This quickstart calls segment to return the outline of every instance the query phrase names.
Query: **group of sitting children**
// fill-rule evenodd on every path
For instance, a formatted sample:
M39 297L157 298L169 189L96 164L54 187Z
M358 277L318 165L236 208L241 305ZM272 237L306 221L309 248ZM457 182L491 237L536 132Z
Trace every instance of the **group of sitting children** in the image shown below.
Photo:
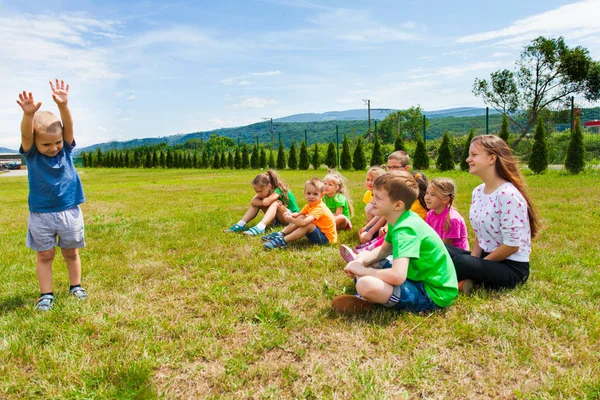
M334 309L343 312L353 312L371 307L374 302L388 307L420 312L448 306L458 294L458 285L453 265L444 244L456 246L464 250L469 250L465 220L453 206L456 190L452 180L444 178L433 180L430 184L423 173L409 173L410 165L408 153L397 150L388 157L387 171L381 167L371 167L367 172L364 200L367 223L358 232L360 244L353 249L345 245L340 245L340 254L347 263L345 273L356 281L357 295L338 296L334 300ZM306 204L300 211L291 191L272 169L255 177L251 184L256 194L251 201L250 208L240 220L225 232L242 232L249 236L261 236L266 250L285 247L288 243L306 236L311 243L322 245L338 242L338 230L348 230L352 228L353 205L343 178L337 171L329 171L323 180L312 178L305 183L304 192ZM270 225L287 225L281 230L265 235L265 228ZM247 229L247 224L255 218L262 209L264 216L257 225Z

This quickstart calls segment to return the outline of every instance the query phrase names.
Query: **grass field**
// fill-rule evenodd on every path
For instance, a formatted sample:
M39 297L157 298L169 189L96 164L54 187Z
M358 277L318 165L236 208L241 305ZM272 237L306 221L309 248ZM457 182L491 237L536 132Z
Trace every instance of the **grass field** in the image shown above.
M253 193L249 183L257 171L129 170L82 169L81 174L88 201L82 207L85 216L87 247L82 251L83 283L91 297L82 303L68 297L68 279L63 259L57 256L54 266L55 309L45 314L32 310L38 294L34 253L24 246L28 211L26 178L0 178L0 398L303 398L366 399L441 398L511 399L600 398L600 173L591 171L575 177L558 170L526 178L546 226L533 245L531 279L523 286L508 292L476 291L472 297L459 296L449 310L422 316L378 310L359 316L339 316L330 309L333 296L354 290L352 283L342 272L343 264L336 247L310 247L305 239L282 250L264 252L259 239L221 232L241 217ZM457 208L466 218L472 190L480 181L465 173L448 173L459 185ZM346 173L357 208L356 227L364 221L361 202L364 191L364 172ZM311 175L322 177L326 171L284 171L282 175L303 205L302 184ZM341 242L356 244L356 229L341 233ZM431 170L429 177L441 176Z

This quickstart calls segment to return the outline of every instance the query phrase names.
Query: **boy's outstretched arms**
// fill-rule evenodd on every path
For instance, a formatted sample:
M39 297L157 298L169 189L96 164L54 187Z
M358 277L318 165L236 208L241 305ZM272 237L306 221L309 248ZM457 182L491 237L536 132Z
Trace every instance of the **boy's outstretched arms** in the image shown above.
M34 145L33 120L34 114L38 111L41 106L41 102L36 103L31 92L22 91L24 92L20 93L17 102L23 110L23 116L21 126L21 139L23 151L27 152Z
M73 121L68 105L68 95L69 85L65 84L63 80L56 79L56 85L51 81L49 81L52 92L52 97L58 106L63 126L63 139L66 144L71 145L74 139Z

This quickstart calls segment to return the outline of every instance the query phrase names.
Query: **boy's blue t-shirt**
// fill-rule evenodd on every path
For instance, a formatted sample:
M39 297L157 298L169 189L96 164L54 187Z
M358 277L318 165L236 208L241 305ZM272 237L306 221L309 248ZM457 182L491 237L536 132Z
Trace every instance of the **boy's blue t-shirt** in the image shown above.
M388 223L388 232L384 240L392 245L392 251L393 259L405 257L409 259L407 278L413 281L423 282L425 289L433 302L442 308L450 305L458 294L457 278L454 266L449 254L441 238L418 214L408 210L401 215L394 226Z
M43 213L63 211L85 202L85 196L80 178L74 166L72 155L72 150L76 145L75 141L71 144L64 143L62 150L55 157L48 157L40 153L34 143L27 153L20 147L19 152L24 155L27 163L29 190L29 212Z

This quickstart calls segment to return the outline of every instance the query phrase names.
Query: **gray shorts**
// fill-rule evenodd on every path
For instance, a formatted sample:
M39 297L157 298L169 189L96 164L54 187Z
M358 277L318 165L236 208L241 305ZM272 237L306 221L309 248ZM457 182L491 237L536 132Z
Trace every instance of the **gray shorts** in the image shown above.
M46 251L58 246L65 249L80 248L85 247L83 215L79 206L76 206L64 211L45 213L38 213L30 212L28 220L28 229L26 241L26 245L35 251Z

